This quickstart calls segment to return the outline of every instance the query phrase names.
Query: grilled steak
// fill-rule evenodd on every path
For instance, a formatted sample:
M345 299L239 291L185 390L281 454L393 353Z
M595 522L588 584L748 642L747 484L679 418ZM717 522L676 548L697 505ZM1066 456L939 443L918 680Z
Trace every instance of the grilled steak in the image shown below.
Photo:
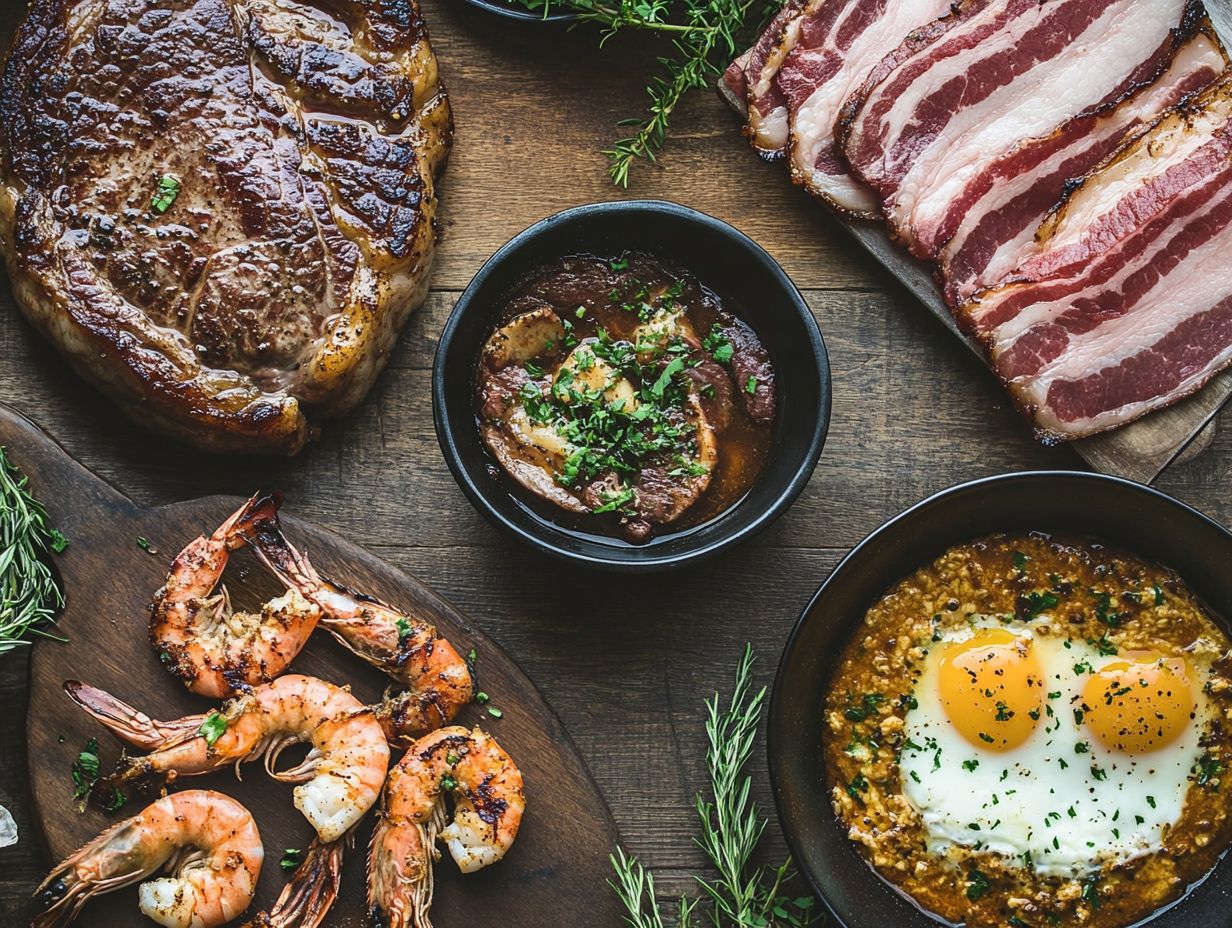
M340 415L358 404L382 368L403 323L425 295L434 242L435 176L444 168L452 133L450 110L415 0L35 0L13 40L0 88L0 234L18 304L75 367L139 422L213 451L295 453L311 435L317 418Z

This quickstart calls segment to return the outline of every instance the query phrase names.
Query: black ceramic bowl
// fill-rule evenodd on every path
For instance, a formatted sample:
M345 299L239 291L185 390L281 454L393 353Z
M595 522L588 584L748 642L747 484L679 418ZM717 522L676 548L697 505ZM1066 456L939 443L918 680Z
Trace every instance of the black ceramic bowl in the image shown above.
M778 264L755 242L723 222L691 209L662 201L625 201L582 206L551 216L519 234L488 260L459 299L441 334L433 375L434 418L439 441L449 469L472 504L495 525L544 552L579 563L625 571L667 569L710 556L757 533L785 511L805 486L821 453L830 417L831 398L829 368L824 344L807 304ZM567 531L536 512L515 496L481 441L474 408L474 378L479 351L497 321L505 296L530 270L564 256L581 253L616 254L625 250L644 251L678 263L735 306L766 345L777 373L778 407L769 457L754 486L741 501L708 523L640 545Z
M935 559L950 546L994 532L1042 531L1095 538L1175 569L1211 608L1219 609L1232 602L1232 533L1197 511L1149 487L1116 478L1077 472L1029 472L989 478L957 486L923 501L882 526L849 553L818 590L790 636L779 667L771 702L768 736L770 771L779 816L796 863L845 928L935 928L939 922L881 879L859 854L838 824L826 793L821 743L821 711L834 662L847 639L866 612L894 583ZM1227 925L1232 907L1232 863L1225 860L1180 902L1148 919L1151 928ZM1213 613L1227 630L1227 617Z

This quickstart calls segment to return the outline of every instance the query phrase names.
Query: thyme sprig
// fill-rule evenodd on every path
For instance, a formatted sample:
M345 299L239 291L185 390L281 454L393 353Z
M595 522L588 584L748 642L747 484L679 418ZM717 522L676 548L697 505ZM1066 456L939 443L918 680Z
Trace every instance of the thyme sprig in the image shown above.
M609 163L609 174L614 184L627 188L632 168L637 161L656 162L667 141L672 115L687 92L713 84L739 50L742 36L755 34L782 5L778 0L617 0L609 3L597 0L510 0L545 16L555 12L576 13L580 21L602 26L601 46L616 33L631 29L671 36L674 54L658 58L662 72L651 77L645 90L649 99L646 115L616 123L630 133L603 152Z
M695 901L681 897L676 928L691 928L692 917L705 901L710 922L717 928L805 928L819 921L813 896L789 897L785 885L794 877L789 860L776 867L753 864L752 858L767 825L751 795L752 779L746 772L766 695L765 687L753 692L752 673L754 654L747 644L737 669L734 690L725 707L717 693L705 703L708 711L706 729L709 745L706 758L712 798L697 795L696 804L701 830L696 842L706 854L718 876L711 878L695 877L704 895ZM626 909L625 921L633 928L664 928L652 874L618 847L610 860L617 877L609 883Z
M0 446L0 654L29 643L27 636L32 635L64 640L42 628L63 604L63 597L48 563L49 554L62 552L69 542L58 530L50 527L45 507L27 490L27 478L8 458L4 449Z

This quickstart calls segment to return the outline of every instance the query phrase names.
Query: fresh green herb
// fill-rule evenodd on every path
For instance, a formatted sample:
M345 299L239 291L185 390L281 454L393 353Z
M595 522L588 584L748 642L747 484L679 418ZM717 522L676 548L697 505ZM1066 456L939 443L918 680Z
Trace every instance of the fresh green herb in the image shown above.
M712 798L697 797L696 806L702 832L697 842L718 874L714 879L695 878L703 894L698 900L680 899L676 928L690 928L692 918L704 904L714 926L732 925L738 928L804 928L819 920L812 896L793 898L787 895L787 885L794 877L789 860L777 867L757 865L751 861L767 824L751 797L751 778L746 772L766 695L764 687L754 693L752 683L753 653L747 645L736 673L735 687L729 702L724 706L717 694L705 703L708 711L706 730L709 742L706 758ZM665 928L651 875L636 861L618 848L610 859L617 877L611 884L627 911L626 922L631 928Z
M449 751L446 755L446 763L452 766L457 765L460 761L460 756L457 752Z
M1055 608L1059 603L1058 597L1050 591L1032 591L1018 598L1018 613L1020 617L1026 620L1034 619L1047 610Z
M1098 877L1093 877L1083 883L1082 895L1082 899L1088 903L1092 909L1100 909L1101 901L1098 891Z
M609 265L612 271L620 271L628 269L629 263L627 257L622 257L618 259L614 259L609 262ZM546 11L546 4L545 6L545 13Z
M962 767L969 772L974 772L979 766L979 759L970 759L962 761Z
M46 510L27 490L27 477L7 458L4 448L0 446L0 654L28 643L27 636L37 636L65 641L44 628L63 604L63 596L48 563L49 554L62 552L69 544L64 535L49 526Z
M413 631L413 627L405 616L399 616L395 623L396 628L398 633L399 645L402 645L411 635Z
M966 891L966 897L971 901L976 901L983 897L991 888L991 884L986 875L981 871L977 869L971 869L968 874L968 885Z
M456 789L458 784L456 778L450 774L444 774L441 779L441 788L446 791L452 791Z
M755 394L757 389L758 382L756 377L750 376L747 380L744 388L746 393L751 394Z
M78 800L84 800L88 795L98 779L100 770L100 759L98 755L99 745L96 738L90 738L72 765L71 773L74 786L73 799ZM79 804L79 811L84 811L85 802Z
M1025 572L1026 566L1030 559L1025 553L1016 550L1012 554L1013 563L1015 571L1020 575Z
M302 850L297 848L286 848L280 861L280 866L283 871L291 871L297 868L302 858Z
M1156 809L1156 800L1154 796L1149 795L1145 797L1148 804L1152 809Z
M475 693L474 700L481 705L489 703L490 698L489 694L483 691L479 691Z
M612 182L627 188L631 169L638 160L655 163L667 140L672 115L686 92L711 86L744 45L781 6L768 0L684 0L679 5L666 0L516 0L521 6L545 16L555 12L578 13L582 22L601 26L600 46L621 30L646 31L672 40L673 54L659 57L661 72L651 78L645 91L650 99L646 116L623 120L618 124L630 133L605 150Z
M1107 592L1092 591L1096 601L1096 615L1099 621L1111 627L1118 627L1122 618L1122 614L1113 610L1111 604L1111 595Z
M495 707L489 706L487 709L488 715L496 719L499 719L503 717L503 711Z
M703 340L703 348L712 355L715 361L721 364L726 364L730 362L734 353L734 347L732 343L723 332L717 323L712 326L710 333Z
M1201 786L1212 786L1213 790L1218 788L1219 778L1224 768L1222 763L1216 758L1209 754L1204 754L1199 760L1194 769L1196 776L1196 782Z
M1154 603L1156 606L1163 605L1165 601L1164 593L1161 587L1157 584L1152 587L1154 594Z
M150 200L150 210L158 214L164 214L175 201L181 191L181 181L174 174L164 174L158 179L156 191Z
M137 536L136 543L139 548L145 552L152 555L157 555L159 552L151 543L148 539L143 536Z
M204 737L208 746L213 746L226 731L228 726L227 718L217 711L211 711L206 717L198 730L197 734Z

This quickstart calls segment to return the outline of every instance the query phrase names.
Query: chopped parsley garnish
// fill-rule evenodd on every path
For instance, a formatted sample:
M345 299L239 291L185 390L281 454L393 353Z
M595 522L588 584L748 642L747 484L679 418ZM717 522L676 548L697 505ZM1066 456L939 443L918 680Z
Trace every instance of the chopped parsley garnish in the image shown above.
M181 182L174 174L164 174L158 180L156 190L151 199L150 204L151 211L161 215L169 209L176 199L181 189Z
M486 709L488 713L492 718L499 719L503 717L503 711L498 708L491 706Z
M1059 599L1054 593L1046 591L1045 592L1033 591L1019 597L1017 610L1020 617L1027 620L1034 619L1044 612L1055 607L1059 604Z
M970 759L962 761L962 767L966 770L972 772L978 768L979 764L979 759Z
M1161 587L1157 584L1152 587L1154 594L1154 603L1156 606L1163 605L1165 601L1164 593Z
M966 891L966 897L971 901L976 901L986 895L991 888L991 884L986 875L981 871L977 869L971 869L968 874L968 885Z
M1092 766L1090 769L1091 774L1096 781L1102 781L1106 779L1106 773L1104 769L1097 766Z
M1013 563L1015 571L1021 575L1025 570L1030 557L1023 552L1015 550L1012 555Z
M49 543L52 551L57 554L63 553L69 545L69 539L57 528L52 528L49 533Z
M1216 758L1209 754L1204 754L1200 759L1194 769L1197 784L1201 786L1209 786L1214 782L1214 788L1218 788L1218 779L1224 768L1222 763Z
M297 868L302 858L302 850L297 848L286 848L280 861L280 866L283 871L291 871Z
M617 271L628 270L629 264L627 257L620 257L622 258L610 260L609 265L612 271Z
M1111 595L1107 592L1092 591L1096 602L1096 615L1099 621L1111 627L1118 627L1121 621L1122 615L1111 608Z
M710 333L703 340L703 347L715 361L721 364L728 364L731 360L734 353L734 347L732 343L723 332L717 323L712 326Z
M136 543L139 548L149 554L153 555L157 555L159 552L151 543L148 539L143 536L137 536Z
M852 779L847 787L847 794L858 801L863 802L859 794L862 792L867 792L869 784L863 773L858 773Z
M100 760L98 755L99 745L96 738L90 738L72 765L71 771L74 788L73 799L82 800L87 796L98 779L100 770Z
M479 691L474 694L474 701L482 705L489 703L490 698L489 694L483 691Z
M755 394L757 389L758 383L757 378L751 375L747 380L744 387L746 393L751 394Z
M450 774L444 774L441 779L441 788L446 791L452 791L456 789L458 784L456 778Z
M413 628L410 622L403 616L399 616L395 623L398 634L399 641L399 645L405 642L413 632Z
M870 717L878 715L878 708L885 698L882 694L870 693L863 695L860 703L848 707L844 713L845 718L853 722L861 722Z
M213 746L226 731L228 726L227 718L217 711L211 711L206 717L198 730L197 734L204 737L208 746Z
M1152 809L1156 809L1156 800L1154 796L1149 795L1145 797L1147 803Z

